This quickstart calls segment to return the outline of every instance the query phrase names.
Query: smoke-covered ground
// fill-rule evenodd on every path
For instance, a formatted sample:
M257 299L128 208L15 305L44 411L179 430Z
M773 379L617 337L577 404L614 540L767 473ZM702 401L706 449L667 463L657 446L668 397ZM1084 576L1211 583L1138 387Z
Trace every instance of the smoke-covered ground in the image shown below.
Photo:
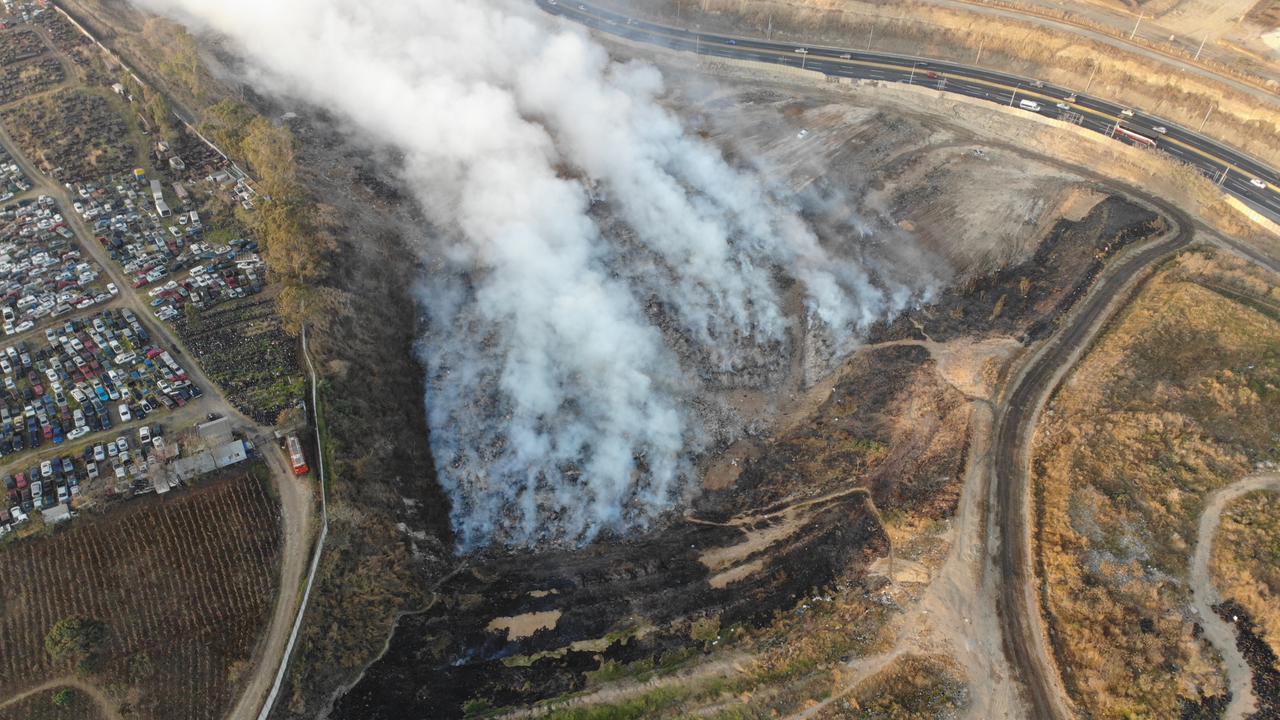
M666 90L661 74L645 62L614 62L583 30L563 25L520 0L397 0L359 5L333 0L223 1L145 0L144 4L219 39L245 62L255 86L275 96L318 106L348 123L359 141L403 157L403 179L430 220L417 245L425 268L420 297L428 328L420 349L428 377L426 402L440 480L452 498L455 532L461 547L585 542L603 531L644 527L696 487L694 462L701 450L732 441L745 421L717 395L727 387L763 388L783 381L800 355L808 368L832 368L873 324L929 297L949 271L874 211L850 212L850 200L835 188L811 185L797 192L757 162L731 161L664 105Z

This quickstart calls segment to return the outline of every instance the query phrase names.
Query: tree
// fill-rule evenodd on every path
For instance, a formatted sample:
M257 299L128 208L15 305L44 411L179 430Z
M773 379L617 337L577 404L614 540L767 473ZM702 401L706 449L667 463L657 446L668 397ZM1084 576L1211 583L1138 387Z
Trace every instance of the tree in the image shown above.
M162 95L144 86L142 100L143 106L156 128L158 135L171 141L175 136L173 118L170 107Z
M59 621L50 629L45 639L46 650L52 659L57 662L69 660L82 668L95 657L102 644L107 639L107 626L99 620L77 616L70 616Z
M261 191L278 202L288 202L300 193L296 177L295 138L287 127L274 125L269 121L259 116L250 123L241 144L242 152L258 179Z
M62 688L52 695L52 701L54 705L63 708L71 706L76 698L74 690L70 688Z

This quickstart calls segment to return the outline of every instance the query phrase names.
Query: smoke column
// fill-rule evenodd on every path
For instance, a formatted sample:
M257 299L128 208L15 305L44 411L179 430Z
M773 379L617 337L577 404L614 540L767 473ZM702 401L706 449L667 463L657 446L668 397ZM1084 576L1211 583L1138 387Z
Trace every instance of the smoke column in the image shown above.
M686 132L679 118L662 105L664 78L647 63L615 63L584 31L542 14L529 0L218 0L140 0L144 5L221 39L244 59L262 91L313 103L344 119L365 138L403 153L405 182L432 220L421 298L430 329L421 346L428 375L427 407L439 475L453 502L453 520L460 547L588 541L602 531L641 528L671 506L692 481L690 459L703 442L698 419L687 401L700 382L668 341L672 331L706 364L728 373L742 347L786 346L788 321L782 310L780 279L803 286L807 322L838 346L919 296L914 284L886 281L855 261L829 257L795 201L752 170L731 166L716 148ZM591 210L600 195L631 231L625 239L603 235ZM659 326L654 307L675 330Z

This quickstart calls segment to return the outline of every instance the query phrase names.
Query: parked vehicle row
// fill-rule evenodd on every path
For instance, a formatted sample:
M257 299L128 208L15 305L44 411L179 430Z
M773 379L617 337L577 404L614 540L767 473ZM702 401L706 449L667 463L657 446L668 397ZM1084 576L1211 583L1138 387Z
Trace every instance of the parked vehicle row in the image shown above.
M3 148L0 148L0 202L5 202L31 189L33 185L30 179L26 177L24 173Z
M4 383L0 395L0 457L49 443L58 444L111 428L117 423L144 419L154 412L179 406L202 395L201 389L190 381L184 369L171 352L152 344L151 336L131 310L107 310L87 318L71 320L46 330L44 343L22 342L0 349L0 376Z
M22 200L0 210L0 325L6 335L17 335L32 329L43 320L62 316L110 300L114 286L107 287L96 264L82 257L82 252L55 201L47 195L33 200Z
M140 427L136 434L128 433L95 445L87 445L79 456L65 455L50 458L3 477L5 502L0 504L0 527L26 522L30 513L45 511L80 495L83 487L96 482L106 482L106 495L112 495L127 489L145 490L149 482L146 476L153 454L165 448L164 427L157 425Z

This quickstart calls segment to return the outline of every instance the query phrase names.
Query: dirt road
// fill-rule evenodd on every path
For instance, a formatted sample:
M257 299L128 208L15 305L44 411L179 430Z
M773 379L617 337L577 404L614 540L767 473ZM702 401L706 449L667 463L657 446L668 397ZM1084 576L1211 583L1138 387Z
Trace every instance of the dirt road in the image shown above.
M308 569L308 547L313 533L314 513L313 487L303 479L294 476L283 454L274 441L263 437L259 447L267 446L270 450L263 453L272 469L272 475L276 479L284 523L284 544L279 588L269 625L256 653L252 671L235 705L227 717L234 720L256 718L272 686L278 668L282 662L301 599L300 590Z
M1247 477L1209 495L1199 521L1197 543L1192 557L1190 581L1193 592L1193 603L1206 637L1223 656L1232 699L1223 717L1227 720L1241 720L1256 711L1256 698L1253 692L1251 669L1236 644L1237 638L1234 628L1215 613L1212 608L1222 600L1213 582L1211 567L1213 543L1223 510L1232 500L1255 490L1271 490L1280 493L1280 473L1266 473Z
M38 693L51 691L66 687L74 688L88 695L97 705L102 715L108 720L124 720L118 708L109 698L96 687L73 676L67 676L50 680L26 691L0 702L0 712Z

